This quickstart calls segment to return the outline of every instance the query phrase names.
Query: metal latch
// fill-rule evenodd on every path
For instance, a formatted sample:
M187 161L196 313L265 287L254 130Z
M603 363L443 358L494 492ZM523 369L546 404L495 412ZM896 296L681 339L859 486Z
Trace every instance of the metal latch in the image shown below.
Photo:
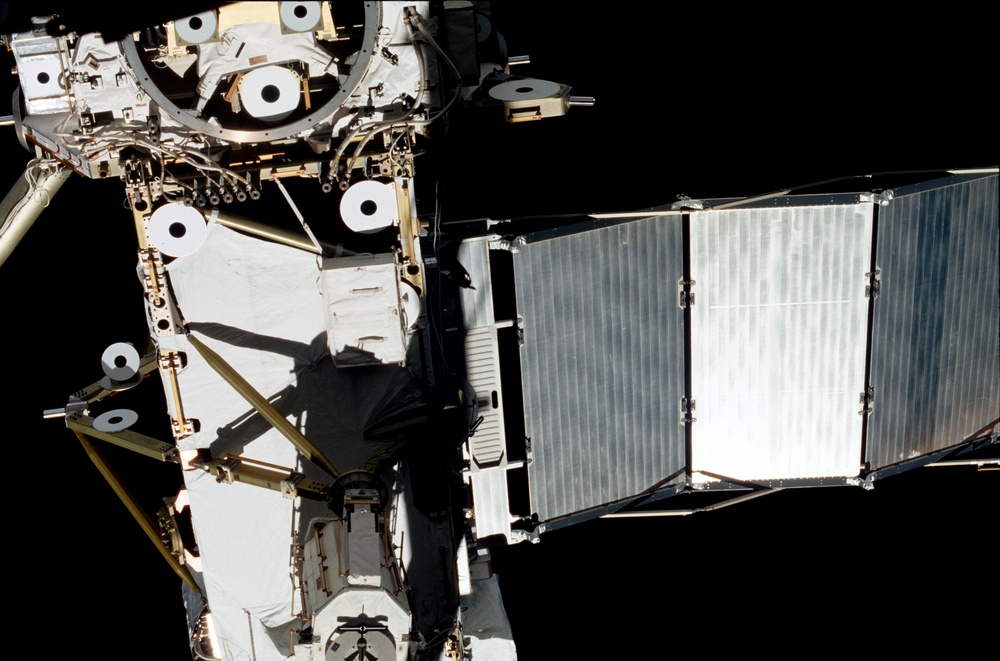
M680 423L682 426L687 424L696 422L694 415L696 407L696 401L693 399L689 400L685 397L680 398Z
M862 410L859 410L858 414L863 416L870 415L873 409L874 393L874 388L870 386L860 394L859 401Z
M873 299L877 298L880 292L880 269L876 269L872 272L866 273L865 277L867 281L865 288L865 297Z
M682 278L678 280L678 304L681 309L686 309L695 304L695 295L691 288L696 284L694 280L686 280Z

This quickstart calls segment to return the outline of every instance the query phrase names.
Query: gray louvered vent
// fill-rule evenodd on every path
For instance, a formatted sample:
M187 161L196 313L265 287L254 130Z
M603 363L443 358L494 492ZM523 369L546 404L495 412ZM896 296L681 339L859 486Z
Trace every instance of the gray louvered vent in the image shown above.
M502 405L500 389L499 358L498 354L496 329L491 327L471 329L466 337L465 348L468 378L479 402L479 414L484 418L469 441L469 448L471 456L470 470L474 472L485 468L506 466L505 445Z

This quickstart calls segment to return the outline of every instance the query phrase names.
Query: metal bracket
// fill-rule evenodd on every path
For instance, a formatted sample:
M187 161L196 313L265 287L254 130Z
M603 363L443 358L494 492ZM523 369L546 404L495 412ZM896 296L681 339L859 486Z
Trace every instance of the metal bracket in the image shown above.
M176 440L195 434L195 421L184 416L184 412L177 375L183 366L182 352L170 351L160 351L158 362L161 371L166 373L169 378L173 397L175 417L171 417L171 424L172 432Z
M681 309L689 308L695 304L695 295L691 288L696 284L694 280L686 280L682 278L678 280L678 304Z
M872 472L862 476L846 478L845 482L847 486L859 486L868 491L875 489L875 481L876 473Z
M873 410L874 392L874 388L869 386L866 390L860 393L859 402L861 404L861 408L858 412L859 415L866 416L871 414Z
M234 473L242 463L239 459L232 457L228 457L217 464L217 482L228 484L232 484L236 479Z
M696 407L696 401L693 399L689 400L685 397L680 398L680 425L684 425L696 422L694 415Z
M544 531L544 525L540 525L533 530L529 531L518 529L511 529L511 542L516 543L527 541L536 544L540 542L540 533Z
M297 489L298 484L305 478L304 474L292 472L288 477L281 481L280 486L282 496L287 499L293 500L298 496Z
M694 199L686 195L682 194L677 196L677 200L671 204L670 208L676 210L687 209L699 210L704 209L704 203L702 200Z
M384 59L394 66L398 65L399 61L399 57L393 53L386 47L382 47L379 53Z
M180 315L174 303L172 294L167 284L165 267L160 252L154 248L147 248L138 251L143 285L147 300L152 332L157 336L170 336L177 335L180 331Z
M880 292L880 269L876 269L872 272L865 273L866 284L865 287L865 297L867 298L876 299Z
M89 437L110 443L148 457L164 462L178 462L177 447L158 439L126 429L116 432L103 432L93 428L93 419L81 413L74 413L66 417L65 424L71 430L85 435Z
M893 190L888 189L883 191L874 191L871 193L866 193L859 196L860 201L874 203L883 206L888 206L895 196Z

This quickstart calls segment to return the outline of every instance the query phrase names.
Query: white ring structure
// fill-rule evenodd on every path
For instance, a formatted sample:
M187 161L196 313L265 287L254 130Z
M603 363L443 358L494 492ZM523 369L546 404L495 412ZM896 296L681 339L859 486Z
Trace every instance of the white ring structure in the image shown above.
M119 432L132 426L138 419L138 413L129 409L115 409L106 412L94 419L93 424L94 429L102 432L113 433Z
M272 65L256 69L243 76L239 86L241 103L246 112L263 121L275 122L285 118L299 106L301 91L300 76L288 68Z
M341 218L346 226L354 232L363 233L376 232L395 223L398 217L395 189L394 184L385 184L370 180L365 180L352 185L341 198L340 207Z
M147 236L150 242L164 254L174 257L182 257L196 252L203 244L207 235L207 227L203 215L196 209L180 203L170 203L157 208L151 216L147 230Z

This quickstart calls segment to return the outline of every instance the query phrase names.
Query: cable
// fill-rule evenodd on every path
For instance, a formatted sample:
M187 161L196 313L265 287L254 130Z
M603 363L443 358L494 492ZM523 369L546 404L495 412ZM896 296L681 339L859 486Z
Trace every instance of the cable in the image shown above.
M462 88L461 75L457 67L438 44L428 30L424 27L420 15L409 8L405 8L404 24L418 55L417 59L420 70L420 79L417 98L413 106L400 117L379 120L366 125L361 123L356 127L342 140L330 162L330 174L335 178L340 161L348 146L360 133L364 132L364 136L355 149L346 171L348 180L358 158L372 137L386 130L397 128L427 126L444 115L460 97ZM456 79L456 88L448 102L435 114L421 120L411 120L410 118L420 105L426 72L422 49L416 35L412 30L415 26L424 42L430 45L446 63Z
M59 163L54 159L32 159L27 163L23 176L28 186L27 190L18 202L11 208L0 227L0 236L6 233L16 216L33 198L44 207L48 207L52 199L43 187L44 182L49 178L42 172ZM42 198L43 194L45 198L43 202Z

